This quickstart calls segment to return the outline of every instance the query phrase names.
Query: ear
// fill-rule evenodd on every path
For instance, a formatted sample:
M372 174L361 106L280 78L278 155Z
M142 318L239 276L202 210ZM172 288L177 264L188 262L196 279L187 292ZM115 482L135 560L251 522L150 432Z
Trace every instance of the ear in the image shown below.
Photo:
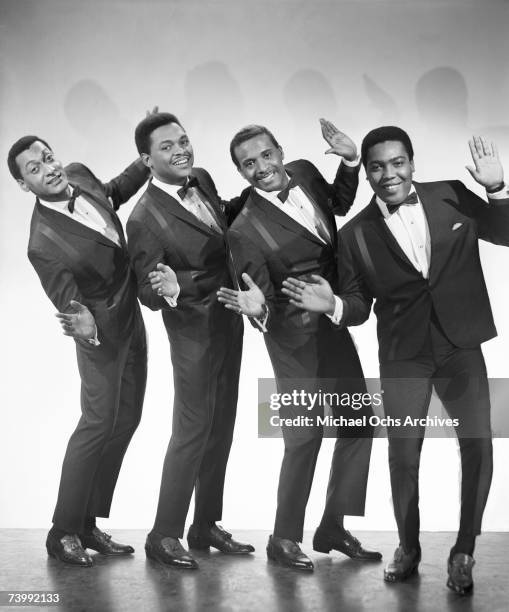
M415 172L415 168L414 161L413 159L410 163L410 166L413 174Z
M152 169L152 165L153 166L151 158L149 154L143 153L142 153L140 157L144 165L150 169Z
M284 159L284 152L281 146L278 147L278 148L280 152L281 156L281 159Z
M30 192L30 189L23 179L17 179L17 182L21 189L26 192Z

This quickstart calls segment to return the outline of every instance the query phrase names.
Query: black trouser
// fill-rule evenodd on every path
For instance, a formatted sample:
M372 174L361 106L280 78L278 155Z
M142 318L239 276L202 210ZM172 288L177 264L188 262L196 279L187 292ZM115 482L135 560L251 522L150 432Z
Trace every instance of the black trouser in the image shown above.
M419 354L411 359L380 363L380 370L384 395L384 409L386 415L403 421L407 416L422 418L427 416L433 386L450 417L459 419L456 431L459 442L462 470L460 536L474 537L480 533L483 513L490 487L492 475L492 447L490 417L490 401L486 367L480 346L469 350L453 346L433 318L426 341ZM420 524L418 502L419 497L418 480L420 456L424 435L424 427L390 427L388 431L389 437L389 460L394 510L401 544L406 550L419 549L419 528Z
M85 517L108 517L114 490L125 452L141 417L146 382L147 364L146 337L142 317L138 314L132 335L125 340L114 342L104 338L98 347L81 340L76 341L77 361L81 379L81 418L69 441L64 459L57 502L53 518L54 526L68 533L79 533L83 531Z
M242 322L240 318L231 317L231 327L209 334L205 332L182 335L177 332L169 332L174 378L174 398L172 432L164 462L158 506L153 530L167 536L182 538L192 493L195 488L195 503L194 524L204 524L221 519L225 473L232 441L236 411L242 347Z
M347 330L333 330L328 322L324 321L323 327L315 334L292 333L265 338L274 369L279 394L303 389L307 392L364 393L366 388L361 365L353 342ZM318 454L322 441L323 427L299 427L282 425L285 450L280 472L274 530L274 536L302 542L305 512L313 479ZM367 482L372 441L370 426L355 428L337 428L337 438L332 459L326 498L325 513L330 516L349 515L362 516L364 512ZM331 408L335 417L342 415L349 418L369 417L372 413L370 405L357 411L331 403ZM280 418L295 417L299 412L294 406L282 406L279 411ZM324 405L320 404L311 411L305 409L300 412L303 416L315 417L324 414Z

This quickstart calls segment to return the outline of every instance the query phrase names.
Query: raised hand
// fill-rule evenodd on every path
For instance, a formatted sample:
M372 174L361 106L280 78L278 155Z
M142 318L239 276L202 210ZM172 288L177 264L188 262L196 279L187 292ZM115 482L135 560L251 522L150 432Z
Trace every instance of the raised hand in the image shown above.
M282 292L290 298L290 303L304 310L329 314L330 315L334 314L335 306L334 294L330 285L325 279L317 275L311 275L310 278L313 282L312 283L306 282L290 277L283 281Z
M340 131L329 121L321 117L320 120L322 135L330 147L324 154L336 154L350 161L353 161L357 159L357 147L351 138Z
M179 290L179 286L176 274L170 266L160 263L158 263L155 271L150 272L148 275L152 290L160 296L169 297L175 297Z
M242 278L249 290L235 290L225 287L221 287L217 293L219 301L224 304L225 308L235 311L239 314L243 314L250 317L259 317L263 315L264 311L265 298L263 293L260 289L247 273L243 273Z
M58 318L63 330L64 335L86 340L94 338L96 334L96 326L94 317L87 307L75 300L71 300L70 304L75 313L56 313L56 317Z
M156 106L154 106L152 110L147 110L146 113L146 117L148 117L155 114L158 114L159 110L159 108L156 104Z
M474 166L465 166L476 182L482 185L488 190L495 188L503 183L503 179L504 175L502 165L500 161L495 143L489 142L483 137L475 136L469 140L469 146L474 164Z

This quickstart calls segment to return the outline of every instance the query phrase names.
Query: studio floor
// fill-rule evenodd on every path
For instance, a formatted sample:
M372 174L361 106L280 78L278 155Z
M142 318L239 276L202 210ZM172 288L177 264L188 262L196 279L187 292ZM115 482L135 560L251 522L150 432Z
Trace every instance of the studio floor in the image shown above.
M355 532L366 547L380 550L384 557L383 562L369 564L356 562L334 551L331 555L312 552L311 533L306 533L302 548L315 562L315 571L309 574L285 569L267 561L265 551L268 533L261 531L235 531L235 538L254 544L256 553L243 557L234 557L215 552L194 552L201 568L196 571L169 569L146 559L144 551L145 532L140 530L120 530L112 532L115 540L135 546L136 554L126 558L107 558L94 553L95 565L90 569L67 566L47 557L44 544L46 532L42 530L4 529L0 531L0 591L25 590L58 592L61 603L53 609L106 612L199 611L215 612L256 611L306 611L447 612L452 611L507 612L509 608L509 533L488 533L479 538L474 571L475 590L472 597L461 598L446 589L446 558L454 536L450 533L422 533L423 558L418 573L402 584L387 584L382 581L383 565L391 558L397 542L395 532ZM31 609L52 609L32 606Z

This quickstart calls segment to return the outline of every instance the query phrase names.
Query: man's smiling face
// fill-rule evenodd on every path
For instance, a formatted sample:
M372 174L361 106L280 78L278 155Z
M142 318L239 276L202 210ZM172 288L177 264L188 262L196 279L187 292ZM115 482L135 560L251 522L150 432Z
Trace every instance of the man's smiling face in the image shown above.
M253 186L267 192L274 191L281 191L286 187L288 180L283 163L283 153L281 148L275 145L269 135L265 134L260 134L241 143L233 150L238 163L238 169L242 176Z
M409 154L401 141L384 141L373 146L367 151L366 162L366 172L368 180L375 194L388 204L398 204L404 201L411 189L414 170L414 162L409 159Z
M16 158L17 163L22 177L18 182L24 191L30 191L42 199L49 201L56 201L65 199L68 186L68 181L66 173L60 161L55 158L53 151L40 141L35 141L29 148L21 152Z
M150 154L142 154L143 161L151 170L154 176L165 183L183 185L191 172L194 161L193 149L185 131L179 124L171 123L156 128L150 135Z

